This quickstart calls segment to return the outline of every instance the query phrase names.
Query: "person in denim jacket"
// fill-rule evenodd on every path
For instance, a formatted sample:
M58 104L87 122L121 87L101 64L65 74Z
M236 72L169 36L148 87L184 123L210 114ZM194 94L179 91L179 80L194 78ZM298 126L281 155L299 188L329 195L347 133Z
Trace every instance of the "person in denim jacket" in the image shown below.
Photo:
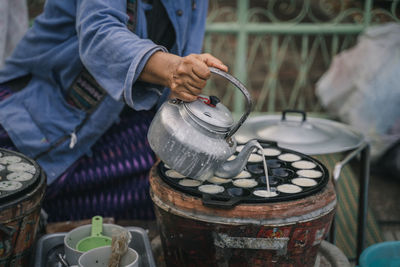
M193 102L200 93L210 75L209 66L227 71L227 67L219 60L211 55L201 53L208 3L204 0L181 0L177 1L157 0L80 0L66 1L48 0L41 15L36 18L32 27L20 42L0 73L0 123L3 128L0 132L0 144L4 147L17 150L37 161L47 174L48 186L44 207L51 221L83 219L98 214L118 218L153 219L152 205L148 195L148 171L155 162L155 158L146 140L147 129L156 108L169 97Z

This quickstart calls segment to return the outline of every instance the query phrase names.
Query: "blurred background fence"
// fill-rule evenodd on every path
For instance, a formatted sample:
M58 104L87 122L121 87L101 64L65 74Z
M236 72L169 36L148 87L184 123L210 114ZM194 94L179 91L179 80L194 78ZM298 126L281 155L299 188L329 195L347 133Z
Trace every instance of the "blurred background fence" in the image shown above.
M388 22L400 22L400 10L399 1L373 0L240 0L233 1L225 0L209 1L210 4L204 48L208 52L220 58L230 67L230 71L248 87L255 101L254 112L278 112L287 108L304 110L308 112L322 113L323 111L314 93L315 84L321 76L328 68L334 55L343 50L349 48L355 44L357 37L366 27L376 24ZM240 113L244 107L243 97L240 92L231 88L221 80L213 79L209 84L207 94L216 94L231 108L236 112Z

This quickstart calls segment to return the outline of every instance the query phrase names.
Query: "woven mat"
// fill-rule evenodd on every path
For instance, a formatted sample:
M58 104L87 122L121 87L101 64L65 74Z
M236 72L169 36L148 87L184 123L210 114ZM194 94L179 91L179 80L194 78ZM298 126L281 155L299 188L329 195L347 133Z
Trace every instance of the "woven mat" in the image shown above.
M358 202L359 191L358 172L352 169L350 165L346 165L342 170L340 179L336 184L336 190L338 201L336 216L336 246L340 248L349 259L351 260L356 258L357 234L357 224ZM366 236L365 235L366 241L365 247L383 241L382 234L373 213L369 207L368 209ZM335 163L343 159L344 155L338 154L332 154L334 155L320 156L320 155L314 157L319 160L328 168L331 175Z

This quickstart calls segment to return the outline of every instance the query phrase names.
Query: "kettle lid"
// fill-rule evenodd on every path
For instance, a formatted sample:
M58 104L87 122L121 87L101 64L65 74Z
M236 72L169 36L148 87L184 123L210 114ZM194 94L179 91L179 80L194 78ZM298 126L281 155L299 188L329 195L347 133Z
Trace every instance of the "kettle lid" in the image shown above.
M204 126L208 129L220 132L225 132L230 130L234 123L233 117L231 113L220 101L216 96L209 96L199 95L197 100L192 102L185 102L184 105L185 108L192 118L198 123Z

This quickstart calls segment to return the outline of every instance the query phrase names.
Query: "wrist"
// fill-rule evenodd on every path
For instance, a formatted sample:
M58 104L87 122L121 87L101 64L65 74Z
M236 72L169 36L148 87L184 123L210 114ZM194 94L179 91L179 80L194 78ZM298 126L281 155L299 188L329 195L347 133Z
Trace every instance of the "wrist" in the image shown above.
M173 81L173 74L180 62L180 57L172 54L160 51L157 51L150 57L145 66L142 72L139 77L139 80L156 84L161 85L166 87L170 87Z

